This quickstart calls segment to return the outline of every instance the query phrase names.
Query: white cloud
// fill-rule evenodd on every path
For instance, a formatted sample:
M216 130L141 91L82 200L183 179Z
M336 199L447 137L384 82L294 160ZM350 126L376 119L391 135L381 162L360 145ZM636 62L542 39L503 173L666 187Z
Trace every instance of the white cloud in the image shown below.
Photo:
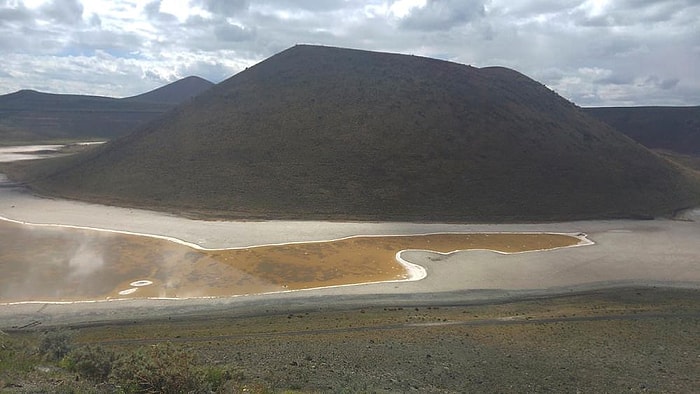
M53 0L53 1L43 4L40 8L43 17L53 23L74 25L82 23L83 7L81 3L77 0Z
M395 17L399 18L403 18L409 15L414 9L419 8L423 8L426 4L426 0L399 0L394 2L388 7L388 11Z
M126 96L139 93L193 72L217 82L277 52L300 42L432 56L478 66L499 65L510 67L538 79L579 105L664 104L700 105L700 26L697 22L700 6L696 0L370 0L356 1L336 0L159 0L0 0L0 55L4 61L0 77L0 95L22 88L61 92Z
M457 26L467 24L485 15L485 7L483 1L479 0L428 0L424 6L411 8L407 15L401 18L401 25L406 28L410 29L432 31L449 30Z

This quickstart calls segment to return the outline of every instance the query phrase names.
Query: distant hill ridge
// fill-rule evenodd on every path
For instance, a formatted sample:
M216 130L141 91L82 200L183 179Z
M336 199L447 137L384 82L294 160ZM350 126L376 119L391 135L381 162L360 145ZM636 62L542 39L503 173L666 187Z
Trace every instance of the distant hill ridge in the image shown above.
M197 76L190 76L145 93L135 96L124 98L123 101L138 102L148 102L175 105L180 104L198 95L212 87L213 83Z
M48 106L52 109L57 110L73 110L76 106L81 109L86 108L88 109L111 104L118 101L118 99L109 97L84 95L59 94L47 93L29 89L25 89L12 93L0 96L0 111L6 112L10 110L23 111L39 109L44 106Z
M143 94L123 99L97 96L43 93L32 90L21 90L17 92L0 96L0 143L43 141L66 139L83 139L90 138L111 139L132 131L161 115L176 105L188 100L211 87L212 83L198 77L188 77Z
M700 106L680 107L658 107L614 107L584 108L585 112L609 124L619 131L625 134L646 146L653 149L663 149L685 154L700 155Z
M657 215L697 203L700 190L695 179L615 130L588 115L541 84L513 70L500 67L477 68L429 58L328 47L300 45L284 51L228 79L138 131L81 156L45 165L28 175L35 190L48 194L211 217L394 220L500 221L574 219Z

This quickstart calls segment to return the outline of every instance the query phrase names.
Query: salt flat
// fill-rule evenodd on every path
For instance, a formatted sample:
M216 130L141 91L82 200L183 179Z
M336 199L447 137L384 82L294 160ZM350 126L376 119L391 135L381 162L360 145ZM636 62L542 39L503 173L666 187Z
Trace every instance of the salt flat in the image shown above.
M21 160L31 160L39 158L46 158L58 155L57 154L57 149L61 148L65 145L33 145L29 146L10 146L4 147L0 146L0 162L9 162Z
M66 200L42 198L0 179L0 216L14 221L106 229L174 238L206 248L224 248L293 242L328 240L357 235L390 235L447 232L523 232L584 233L595 244L582 247L504 255L486 251L467 251L444 255L421 251L405 251L401 257L426 268L428 277L416 282L367 284L221 299L159 300L136 300L67 305L13 305L0 308L0 319L5 327L21 325L35 319L44 323L144 316L173 313L202 313L213 308L259 308L261 304L271 307L283 305L280 300L290 305L310 305L329 301L328 296L338 297L337 302L371 303L381 299L439 299L482 300L529 295L560 293L600 287L636 285L658 285L700 288L700 222L662 219L644 221L616 220L526 224L451 224L429 223L295 221L210 221L194 220L157 212L99 205ZM698 211L686 215L690 219L698 217Z

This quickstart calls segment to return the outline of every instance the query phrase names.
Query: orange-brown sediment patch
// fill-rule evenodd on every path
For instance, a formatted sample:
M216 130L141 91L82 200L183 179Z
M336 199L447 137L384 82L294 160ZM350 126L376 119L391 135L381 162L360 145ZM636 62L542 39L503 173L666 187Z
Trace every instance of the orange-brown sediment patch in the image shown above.
M458 250L485 249L508 253L548 249L576 245L580 239L571 236L558 234L522 234L500 233L486 234L438 234L403 236L363 236L331 241L254 247L243 249L212 251L205 252L216 260L225 262L249 274L272 283L284 284L287 289L299 289L355 283L362 283L406 279L406 269L396 261L395 256L398 251L409 249L418 249L445 253Z
M399 236L363 236L332 241L277 245L223 250L200 250L162 239L88 230L33 226L0 221L0 302L96 300L114 298L227 296L319 287L407 279L407 271L395 258L396 252L406 249L424 249L443 253L468 249L487 249L509 253L572 246L579 242L579 238L557 234L442 234Z

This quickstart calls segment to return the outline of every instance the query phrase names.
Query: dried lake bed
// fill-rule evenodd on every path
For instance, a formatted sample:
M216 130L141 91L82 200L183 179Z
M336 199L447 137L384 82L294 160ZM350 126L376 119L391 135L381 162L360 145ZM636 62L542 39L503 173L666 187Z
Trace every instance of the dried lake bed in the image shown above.
M42 145L20 146L0 146L0 162L8 162L24 160L29 160L53 157L58 154L58 150L65 145L57 145L53 144L51 145Z
M444 254L467 249L487 249L507 254L589 244L585 238L558 234L469 234L462 233L391 236L358 236L328 241L293 243L224 249L205 249L166 239L105 231L25 224L4 220L0 222L0 303L32 302L89 301L128 298L177 298L233 296L365 283L419 280L425 278L425 270L399 257L406 249L423 250Z
M3 305L0 309L3 325L16 325L41 316L42 322L83 321L91 319L165 315L185 310L197 313L213 308L228 308L296 302L304 305L327 302L332 297L362 297L363 302L384 298L443 299L457 295L461 301L564 293L583 289L637 285L700 288L700 225L697 211L688 212L685 221L662 219L646 221L620 220L525 224L455 224L433 223L288 221L205 221L188 219L163 213L39 197L0 178L0 216L7 219L1 226L7 237L1 253L27 251L29 256L50 258L51 253L61 247L69 249L64 258L70 263L73 253L83 256L73 260L74 275L54 266L54 275L41 274L45 284L63 275L72 287L86 293L77 295L55 294L44 301L58 298L101 300L123 298L118 302L61 305L57 303ZM301 275L302 286L280 279L286 274L278 271L275 279L255 277L227 262L213 250L201 257L202 250L234 248L253 251L255 246L312 242L316 248L320 242L361 236L405 236L436 233L457 233L473 236L480 233L585 234L595 244L574 248L562 248L540 252L502 254L484 250L473 250L446 254L415 249L433 249L402 244L402 258L423 268L427 275L423 280L406 281L405 273L393 258L382 258L382 265L371 262L365 266L379 267L380 275L369 281L364 270L349 282L380 282L353 286L335 286L341 283L310 280L314 268ZM94 261L109 262L110 258L89 249L90 243L107 243L114 250L121 249L123 261L115 263L110 274L90 273L109 279L109 286L99 280L80 279L80 275L90 271ZM37 228L83 232L95 238L88 242L61 242L61 237L36 243L31 237L18 239L20 231L13 225L24 229ZM132 236L136 247L109 240L111 232L152 235L148 237ZM3 279L3 289L14 286L13 295L23 292L20 270L15 267L14 279ZM259 287L231 293L231 283L256 283ZM154 270L151 260L184 262ZM312 251L293 251L309 261ZM242 297L226 297L242 293L268 294ZM190 284L172 282L174 277L188 279ZM211 287L208 294L196 293L205 285ZM169 299L213 295L218 298ZM131 267L131 273L119 271L120 267ZM161 254L179 256L171 260ZM301 292L291 290L315 287ZM13 296L12 301L28 298ZM446 251L464 248L451 246ZM147 300L142 297L165 297ZM159 246L155 248L150 244L157 241ZM188 247L175 252L176 247ZM222 287L210 283L224 283Z

